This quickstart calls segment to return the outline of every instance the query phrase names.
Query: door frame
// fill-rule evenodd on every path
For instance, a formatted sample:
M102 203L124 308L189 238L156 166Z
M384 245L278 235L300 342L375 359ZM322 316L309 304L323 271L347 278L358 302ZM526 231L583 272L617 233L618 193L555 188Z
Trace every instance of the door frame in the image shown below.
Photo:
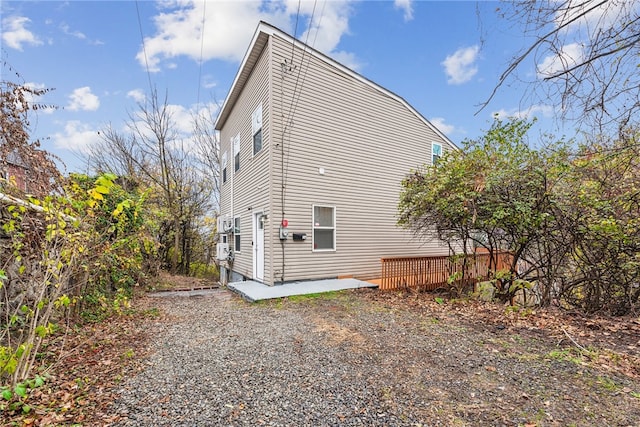
M253 217L253 279L262 282L264 281L264 271L265 245L264 236L266 216L265 216L263 211L258 212L254 212ZM261 235L260 239L257 237Z

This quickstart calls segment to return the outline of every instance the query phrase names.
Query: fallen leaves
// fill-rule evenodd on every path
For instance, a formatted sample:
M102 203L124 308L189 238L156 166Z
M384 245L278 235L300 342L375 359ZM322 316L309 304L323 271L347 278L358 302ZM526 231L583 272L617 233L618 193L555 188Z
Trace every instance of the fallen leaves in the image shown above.
M41 387L31 390L25 401L32 410L27 414L16 411L0 413L4 422L27 426L49 426L76 423L84 425L105 425L116 421L118 416L110 414L109 408L115 397L115 388L119 380L136 369L146 350L146 334L141 321L144 316L144 310L139 310L133 314L114 317L102 323L87 325L64 337L54 338L48 345L48 357L41 363L47 374L47 380ZM140 301L140 308L144 308L146 301ZM131 357L131 352L139 357ZM61 354L54 359L55 354Z
M544 338L556 342L559 348L576 348L584 357L584 362L593 367L609 372L616 372L634 378L640 378L640 322L638 318L630 317L585 316L579 313L564 311L556 307L540 308L513 308L499 304L487 303L469 299L443 299L430 293L400 292L361 291L362 295L383 304L390 310L409 307L442 320L453 319L462 320L472 328L479 329L493 328L497 333L511 336L518 335L524 337Z

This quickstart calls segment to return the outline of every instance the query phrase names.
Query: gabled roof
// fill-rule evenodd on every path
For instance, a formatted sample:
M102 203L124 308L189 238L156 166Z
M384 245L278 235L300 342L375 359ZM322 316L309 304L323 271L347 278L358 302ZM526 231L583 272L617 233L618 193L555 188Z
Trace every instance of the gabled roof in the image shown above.
M226 121L230 113L232 108L239 96L263 50L271 34L279 34L286 35L274 27L262 21L260 21L249 47L245 55L234 81L221 109L215 124L215 129L220 130Z
M233 106L237 100L244 87L270 36L276 35L291 43L303 47L304 43L279 29L263 21L260 21L229 92L223 104L215 124L215 130L221 130L229 116ZM425 118L406 101L401 97L352 70L313 48L307 45L306 49L307 53L342 71L352 77L402 104L429 127L439 136L450 143L454 147L458 148L451 140Z
M27 168L27 166L18 152L14 149L13 149L6 153L5 159L0 157L0 163L7 163L7 164L24 168ZM0 149L2 148L0 145Z

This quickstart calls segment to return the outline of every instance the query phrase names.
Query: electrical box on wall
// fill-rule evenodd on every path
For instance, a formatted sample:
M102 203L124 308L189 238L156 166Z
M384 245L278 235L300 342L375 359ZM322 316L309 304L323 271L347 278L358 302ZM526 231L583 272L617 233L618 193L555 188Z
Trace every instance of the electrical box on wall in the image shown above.
M281 222L281 224L279 230L279 236L280 240L286 240L288 237L288 228L287 230L288 224L288 220L284 219Z
M228 243L224 243L220 242L216 245L217 251L217 259L221 261L227 260L229 252L229 247Z
M280 240L286 240L288 237L288 229L285 227L281 225L279 229L279 236Z
M293 233L293 240L296 241L305 241L307 237L307 234L305 233Z
M223 233L227 233L231 231L233 227L233 220L229 215L225 215L223 216L219 216L217 219L217 232L221 234Z

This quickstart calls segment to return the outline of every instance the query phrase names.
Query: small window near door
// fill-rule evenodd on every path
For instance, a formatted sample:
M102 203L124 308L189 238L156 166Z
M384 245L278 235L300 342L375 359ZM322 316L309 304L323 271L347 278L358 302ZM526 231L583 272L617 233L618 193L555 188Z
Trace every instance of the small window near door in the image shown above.
M335 251L335 207L321 206L317 206L313 205L313 251Z
M241 224L240 217L235 217L234 220L234 251L236 252L240 252L241 250Z
M259 105L253 113L251 120L252 125L253 147L253 154L255 155L262 150L262 105Z
M438 143L432 143L432 165L436 165L438 161L442 156L442 145Z

